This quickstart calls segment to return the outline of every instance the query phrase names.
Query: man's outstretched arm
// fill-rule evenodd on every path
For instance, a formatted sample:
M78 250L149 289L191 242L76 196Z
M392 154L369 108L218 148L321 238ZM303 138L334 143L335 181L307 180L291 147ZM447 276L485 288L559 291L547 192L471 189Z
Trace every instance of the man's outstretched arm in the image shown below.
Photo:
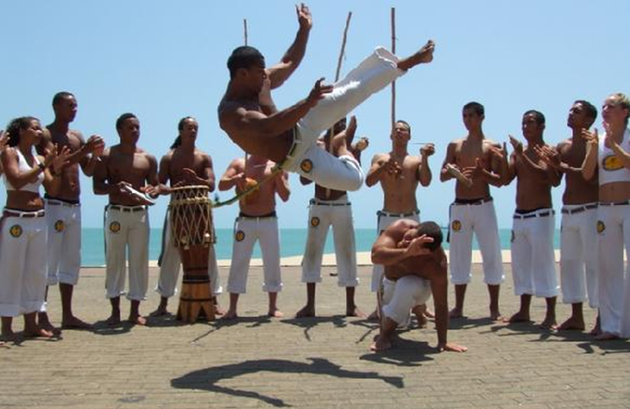
M309 36L312 25L312 17L307 6L303 3L295 6L298 19L299 28L294 41L284 55L279 63L267 69L267 73L271 82L271 90L280 87L292 74L297 68L304 57Z

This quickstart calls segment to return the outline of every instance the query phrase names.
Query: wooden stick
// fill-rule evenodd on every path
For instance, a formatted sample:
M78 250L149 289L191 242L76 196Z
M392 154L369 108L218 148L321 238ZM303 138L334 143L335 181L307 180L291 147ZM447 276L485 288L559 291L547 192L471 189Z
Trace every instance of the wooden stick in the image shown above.
M247 23L247 19L243 19L244 35L244 45L247 46L248 44L248 36Z
M349 28L350 21L352 16L351 10L348 14L343 34L341 48L337 64L335 76L335 83L339 80L341 69L343 57L345 53L345 48L347 40L347 35ZM332 153L332 140L334 136L334 124L329 131L330 133L329 144L328 151ZM326 187L326 197L329 198L331 193L330 189Z
M396 118L396 82L394 81L391 86L391 121L392 129L394 129ZM393 6L391 9L391 25L392 35L391 39L392 41L392 45L391 50L393 54L396 54L396 42L395 19L395 9Z

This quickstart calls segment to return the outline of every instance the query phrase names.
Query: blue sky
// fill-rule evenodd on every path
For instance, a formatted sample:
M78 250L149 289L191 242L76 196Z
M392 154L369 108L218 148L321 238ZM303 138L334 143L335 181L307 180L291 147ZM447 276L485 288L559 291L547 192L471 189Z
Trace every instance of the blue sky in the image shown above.
M449 141L466 135L461 120L461 105L475 99L486 106L485 133L491 139L507 142L507 133L520 137L520 118L527 109L538 109L547 116L546 141L554 144L570 135L565 118L575 99L587 99L599 107L608 94L618 91L628 93L630 34L625 21L630 12L630 2L619 0L599 2L575 0L513 2L501 0L424 2L416 1L317 1L309 3L315 21L306 55L296 74L274 94L278 107L285 107L306 96L318 76L333 80L347 12L353 11L342 74L360 62L376 45L391 45L390 7L396 7L397 54L407 56L431 37L438 44L434 62L411 72L397 83L397 115L412 125L412 142L435 142L437 153L429 160L435 177L429 188L419 188L417 194L423 219L447 224L447 207L454 197L454 182L440 183L438 173ZM0 74L0 120L4 125L16 116L34 115L47 125L52 119L51 99L55 92L66 90L76 94L80 109L73 126L87 135L101 134L109 146L119 142L113 123L122 112L133 112L140 118L142 130L139 145L160 159L176 136L178 119L191 114L201 123L198 145L212 156L218 178L232 159L244 155L218 127L216 108L229 78L225 62L232 49L243 43L243 18L248 20L249 44L261 49L270 64L278 61L293 39L298 26L293 2L281 0L265 2L243 1L66 1L22 0L0 4L2 55ZM390 151L390 90L379 93L356 110L359 134L370 137L370 147L364 154L363 167L367 170L372 154ZM278 206L281 227L306 227L307 205L314 188L300 186L297 175L291 175L291 201ZM375 212L382 206L382 194L378 186L351 193L356 227L371 228L376 224ZM100 227L106 197L92 195L90 179L83 178L84 227ZM493 190L501 228L510 228L515 194L514 185ZM215 223L219 228L231 227L238 206L215 210ZM168 199L163 197L151 212L153 226L160 226ZM554 206L559 210L563 185L554 191ZM410 145L410 153L417 153L418 145Z

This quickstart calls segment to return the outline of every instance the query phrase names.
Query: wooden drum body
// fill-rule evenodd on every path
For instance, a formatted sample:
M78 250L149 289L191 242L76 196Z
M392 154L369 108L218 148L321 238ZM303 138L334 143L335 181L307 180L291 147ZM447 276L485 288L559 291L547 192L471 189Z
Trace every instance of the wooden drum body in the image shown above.
M213 300L213 293L208 272L208 265L209 247L215 243L215 237L212 218L211 203L208 197L209 188L205 186L186 186L172 189L171 200L169 207L169 218L175 245L179 250L183 269L183 278L177 319L189 323L193 323L200 319L209 320L215 320L215 306Z

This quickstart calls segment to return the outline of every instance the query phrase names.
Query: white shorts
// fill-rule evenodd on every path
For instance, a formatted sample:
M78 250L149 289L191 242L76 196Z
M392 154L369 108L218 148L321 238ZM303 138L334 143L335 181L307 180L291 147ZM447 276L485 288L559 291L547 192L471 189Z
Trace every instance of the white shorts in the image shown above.
M596 230L598 232L599 286L599 307L601 326L602 331L630 338L630 268L624 265L624 247L627 255L630 255L630 205L611 206L600 203L598 209L598 218Z
M11 317L40 311L44 305L44 301L46 289L46 267L47 249L46 245L47 225L44 211L34 212L23 212L10 210L13 213L22 214L26 217L3 216L1 224L0 255L0 317ZM33 218L32 215L41 215Z
M129 291L127 295L128 300L140 301L145 300L148 286L149 217L146 206L130 206L108 205L106 209L105 237L106 251L106 298L115 298L125 294L125 288L127 257L127 251L129 255Z
M598 304L597 269L597 251L598 241L595 232L597 221L597 202L581 205L565 205L562 209L560 270L561 286L564 303L582 303L588 300L591 308L597 308Z
M338 158L316 146L316 142L321 133L330 128L373 94L390 84L406 72L397 68L398 57L379 46L373 53L343 79L335 84L332 92L328 94L297 123L294 129L294 140L293 147L281 167L285 170L298 173L302 176L317 183L321 186L342 191L356 191L363 185L363 173L360 165L352 156L342 156Z
M81 208L80 204L71 204L60 200L52 199L46 199L46 215L48 226L48 285L55 285L59 283L74 285L78 283L79 274L81 265Z
M351 204L348 200L347 194L335 200L329 200L311 199L309 207L309 220L308 233L302 265L302 283L318 283L322 281L321 268L325 243L330 225L333 231L338 279L338 286L343 287L354 287L358 286L355 236Z
M162 297L169 298L173 296L177 293L177 286L179 275L181 268L181 260L179 250L175 245L167 211L163 230L162 245L162 249L159 261L160 269L158 283L155 291ZM218 272L219 272L214 245L210 244L208 247L208 273L213 293L215 296L222 293L222 289Z
M518 297L525 294L548 298L557 296L559 290L555 268L555 255L553 245L553 235L555 226L553 209L545 208L523 214L514 213L511 250L512 260L512 267L514 282L514 292Z
M380 235L386 228L397 220L406 219L412 220L418 222L420 221L420 214L419 210L407 213L392 213L384 211L377 211L377 225L378 235ZM371 283L371 292L377 292L384 275L384 267L376 263L373 267Z
M416 276L404 276L395 281L390 280L386 278L383 281L383 306L382 310L384 315L399 324L404 324L408 318L410 309L416 306L421 305L426 303L431 295L431 288L430 281Z
M258 241L261 249L263 261L264 279L262 287L263 291L275 293L280 292L283 286L281 277L279 243L279 237L277 217L273 216L264 217L245 217L239 216L235 221L232 259L226 292L237 294L246 294L246 284L249 267L254 244Z
M449 255L451 282L456 285L468 284L472 278L471 268L473 231L477 238L482 257L484 273L484 282L489 285L498 285L503 282L504 276L496 213L492 200L481 200L468 204L453 203L450 207Z

